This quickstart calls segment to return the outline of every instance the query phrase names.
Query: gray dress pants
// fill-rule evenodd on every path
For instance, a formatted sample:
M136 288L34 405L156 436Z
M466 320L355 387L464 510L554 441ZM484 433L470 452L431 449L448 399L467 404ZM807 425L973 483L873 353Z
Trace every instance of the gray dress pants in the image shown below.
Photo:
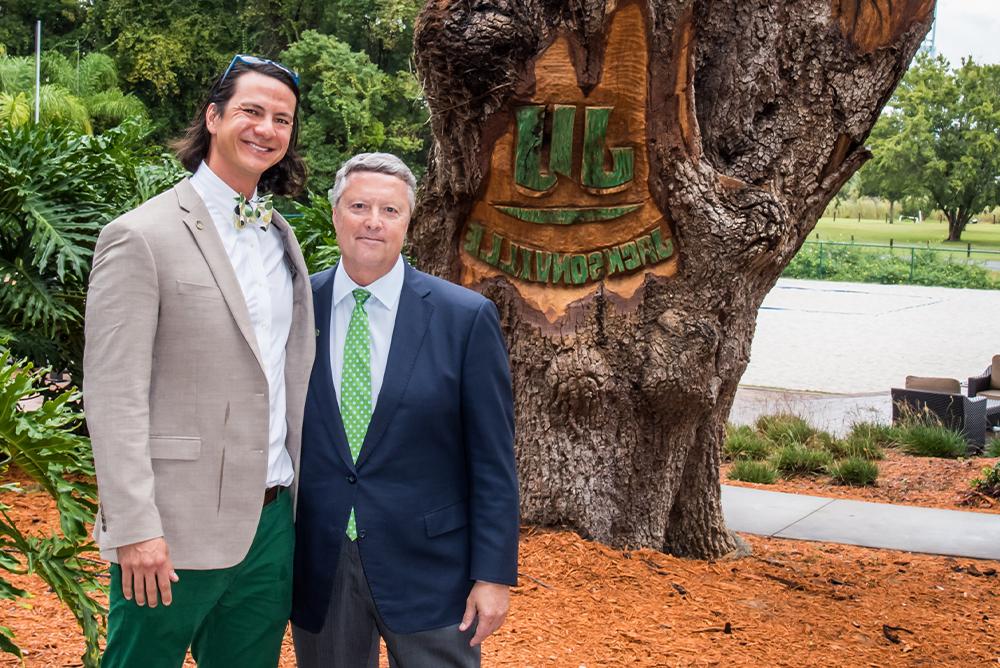
M469 642L474 635L475 624L465 632L460 632L457 625L409 634L397 634L388 629L378 613L364 574L357 543L345 537L342 543L330 604L323 627L319 633L311 633L293 625L292 630L297 663L300 668L378 668L379 637L385 640L391 668L478 668L481 663L480 646L470 647Z

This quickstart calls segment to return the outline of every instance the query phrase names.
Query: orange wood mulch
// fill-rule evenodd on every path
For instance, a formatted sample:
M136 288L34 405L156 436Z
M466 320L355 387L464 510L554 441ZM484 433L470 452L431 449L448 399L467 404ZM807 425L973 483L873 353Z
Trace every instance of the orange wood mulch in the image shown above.
M878 462L879 476L874 487L854 487L835 484L828 476L805 477L800 476L766 485L729 480L726 476L731 464L723 463L720 480L726 484L778 491L877 502L982 512L1000 513L1000 501L975 493L970 486L970 481L978 476L983 468L995 466L998 458L978 457L963 459L950 459L915 457L891 449L886 451L886 458Z
M583 540L571 532L543 531L527 527L521 532L520 586L513 591L511 613L504 627L484 645L484 665L517 668L563 667L782 666L1000 666L1000 563L746 536L755 554L742 560L711 562L682 560L648 550L624 552ZM0 625L11 627L26 655L26 666L78 666L82 645L74 619L36 578L14 577L14 583L36 594L30 601L0 601ZM54 505L42 492L0 495L19 524L45 534L58 526ZM908 471L909 481L965 477L961 467L947 476ZM916 483L892 484L884 473L882 487L915 493ZM280 666L295 666L288 639ZM17 666L18 662L1 654L0 666ZM785 483L785 491L800 491ZM916 495L913 501L933 498Z

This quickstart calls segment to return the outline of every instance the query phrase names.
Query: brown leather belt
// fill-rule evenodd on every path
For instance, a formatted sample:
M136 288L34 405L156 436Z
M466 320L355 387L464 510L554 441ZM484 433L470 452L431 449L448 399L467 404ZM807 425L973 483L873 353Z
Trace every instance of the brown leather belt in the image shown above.
M274 486L269 488L265 492L263 502L263 507L265 507L277 499L282 491L286 490L287 486Z

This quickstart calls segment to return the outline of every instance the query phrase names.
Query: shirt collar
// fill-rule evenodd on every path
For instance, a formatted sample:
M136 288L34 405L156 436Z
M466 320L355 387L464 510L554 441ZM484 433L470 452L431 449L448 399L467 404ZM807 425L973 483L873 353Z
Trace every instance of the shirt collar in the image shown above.
M405 263L400 255L391 270L367 286L359 286L347 273L342 262L338 263L335 275L333 291L333 304L335 308L346 297L355 289L362 288L370 292L373 299L390 311L395 308L399 300L404 279Z
M190 181L209 209L213 210L223 217L231 218L236 204L235 199L239 193L214 173L206 163L202 161ZM256 198L256 188L252 196Z

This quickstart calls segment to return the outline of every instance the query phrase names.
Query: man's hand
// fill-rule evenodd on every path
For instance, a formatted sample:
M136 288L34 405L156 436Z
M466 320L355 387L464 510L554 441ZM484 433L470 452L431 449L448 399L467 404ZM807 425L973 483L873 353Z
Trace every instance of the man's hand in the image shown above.
M177 582L179 578L173 569L167 544L163 537L152 539L119 547L117 551L122 575L122 590L125 600L132 600L134 590L136 604L140 606L148 605L152 608L157 606L157 592L163 604L169 606L172 601L170 582Z
M470 646L477 646L487 637L499 628L504 621L509 608L509 587L506 585L477 581L474 585L468 597L465 613L458 630L465 632L478 616L478 623L474 637L470 640Z

